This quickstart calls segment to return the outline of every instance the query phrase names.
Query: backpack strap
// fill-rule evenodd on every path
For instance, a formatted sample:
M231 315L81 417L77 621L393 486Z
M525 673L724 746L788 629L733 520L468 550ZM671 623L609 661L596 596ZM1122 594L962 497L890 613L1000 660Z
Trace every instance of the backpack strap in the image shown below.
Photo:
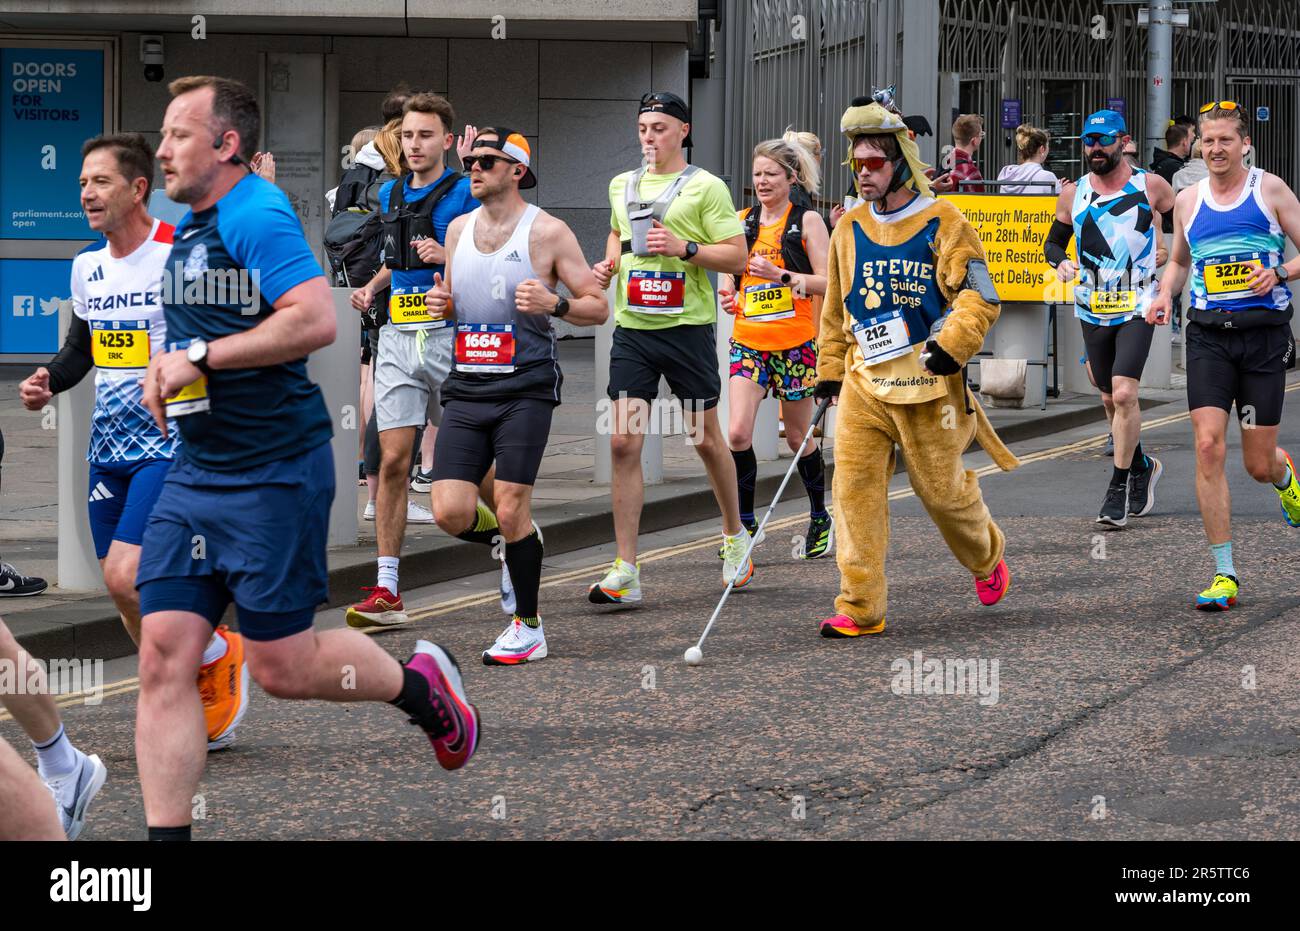
M793 204L787 215L781 242L783 262L787 271L808 274L812 273L811 261L807 253L803 230L799 225L807 211L801 207Z

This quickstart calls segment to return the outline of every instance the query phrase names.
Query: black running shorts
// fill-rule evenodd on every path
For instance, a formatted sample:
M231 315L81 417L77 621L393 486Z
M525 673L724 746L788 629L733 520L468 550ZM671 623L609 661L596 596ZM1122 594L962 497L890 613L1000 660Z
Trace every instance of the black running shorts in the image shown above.
M1122 324L1111 326L1099 326L1081 320L1082 331L1093 378L1100 391L1108 394L1112 392L1111 380L1115 376L1128 377L1140 381L1155 329L1138 316Z
M1186 324L1188 395L1189 409L1216 407L1229 412L1235 401L1239 420L1252 415L1254 426L1268 427L1280 424L1284 398L1287 370L1295 366L1295 344L1289 324L1241 329L1210 327L1191 321Z
M448 400L443 408L442 422L436 437L432 480L460 480L479 485L495 460L497 480L527 485L535 483L548 440L554 406L553 402L529 398L515 398L502 400Z
M701 325L681 325L659 330L644 330L615 327L609 370L608 396L615 400L623 396L652 401L657 397L661 375L666 380L672 393L686 410L708 410L718 405L721 388L720 368L713 324Z

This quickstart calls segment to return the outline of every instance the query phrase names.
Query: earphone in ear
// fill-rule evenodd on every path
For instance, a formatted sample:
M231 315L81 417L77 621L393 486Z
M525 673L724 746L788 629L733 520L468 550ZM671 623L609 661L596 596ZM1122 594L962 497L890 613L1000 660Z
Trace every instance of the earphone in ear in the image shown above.
M237 151L230 158L230 164L237 166L244 164ZM219 136L214 140L212 148L218 150L224 145L224 136Z

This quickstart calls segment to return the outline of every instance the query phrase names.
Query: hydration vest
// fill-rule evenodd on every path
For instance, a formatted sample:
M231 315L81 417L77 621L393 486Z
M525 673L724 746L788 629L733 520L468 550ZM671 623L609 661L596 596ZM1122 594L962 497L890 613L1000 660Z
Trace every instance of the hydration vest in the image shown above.
M697 165L687 165L673 183L653 201L642 201L639 192L640 183L647 169L643 166L630 176L625 186L625 202L629 223L635 228L642 223L647 230L652 219L662 223L671 203L684 188L692 176L700 170ZM628 254L632 252L632 239L621 240L621 254Z
M784 270L805 274L811 274L813 270L803 240L803 234L799 224L805 212L793 203L787 214L784 228L780 240ZM761 205L748 208L742 222L748 252L752 252L759 235L759 222L761 215Z
M405 187L412 174L394 182L389 194L387 210L381 217L383 233L382 246L385 267L397 270L416 270L436 267L435 263L425 263L411 244L412 239L436 239L431 213L435 205L463 176L460 172L450 171L430 191L416 202L405 202Z

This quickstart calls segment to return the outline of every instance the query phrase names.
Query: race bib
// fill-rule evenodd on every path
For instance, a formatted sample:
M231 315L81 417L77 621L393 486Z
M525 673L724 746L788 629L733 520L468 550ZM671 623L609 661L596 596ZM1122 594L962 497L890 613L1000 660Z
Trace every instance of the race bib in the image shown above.
M93 361L96 367L107 370L138 370L147 369L150 361L150 345L148 321L90 321Z
M201 375L196 381L183 388L175 395L164 400L167 417L177 417L199 412L206 412L210 410L210 401L208 396L206 376Z
M1118 291L1102 291L1094 290L1090 296L1091 312L1099 316L1125 314L1130 314L1136 311L1138 300L1138 292L1132 290Z
M765 283L747 286L744 291L744 305L743 316L747 319L759 322L787 319L795 317L794 297L790 286L777 283Z
M207 376L200 373L199 378L179 391L171 397L164 399L165 410L167 417L171 418L210 410L210 400L208 395ZM192 340L167 343L167 350L171 351L188 348Z
M627 301L629 309L646 314L681 314L684 310L685 272L631 270L629 274L627 289Z
M862 353L864 365L871 366L906 354L911 351L910 331L901 311L895 311L873 318L865 324L854 322L853 331Z
M455 355L456 371L464 373L508 374L514 372L515 342L512 324L461 324L457 330L455 344Z
M1262 261L1255 259L1241 261L1222 262L1205 265L1203 271L1207 295L1218 296L1251 293L1247 281L1255 269L1264 267Z
M394 288L389 300L389 318L391 323L400 329L428 329L446 327L448 323L446 317L433 314L425 304L423 290L399 288Z

